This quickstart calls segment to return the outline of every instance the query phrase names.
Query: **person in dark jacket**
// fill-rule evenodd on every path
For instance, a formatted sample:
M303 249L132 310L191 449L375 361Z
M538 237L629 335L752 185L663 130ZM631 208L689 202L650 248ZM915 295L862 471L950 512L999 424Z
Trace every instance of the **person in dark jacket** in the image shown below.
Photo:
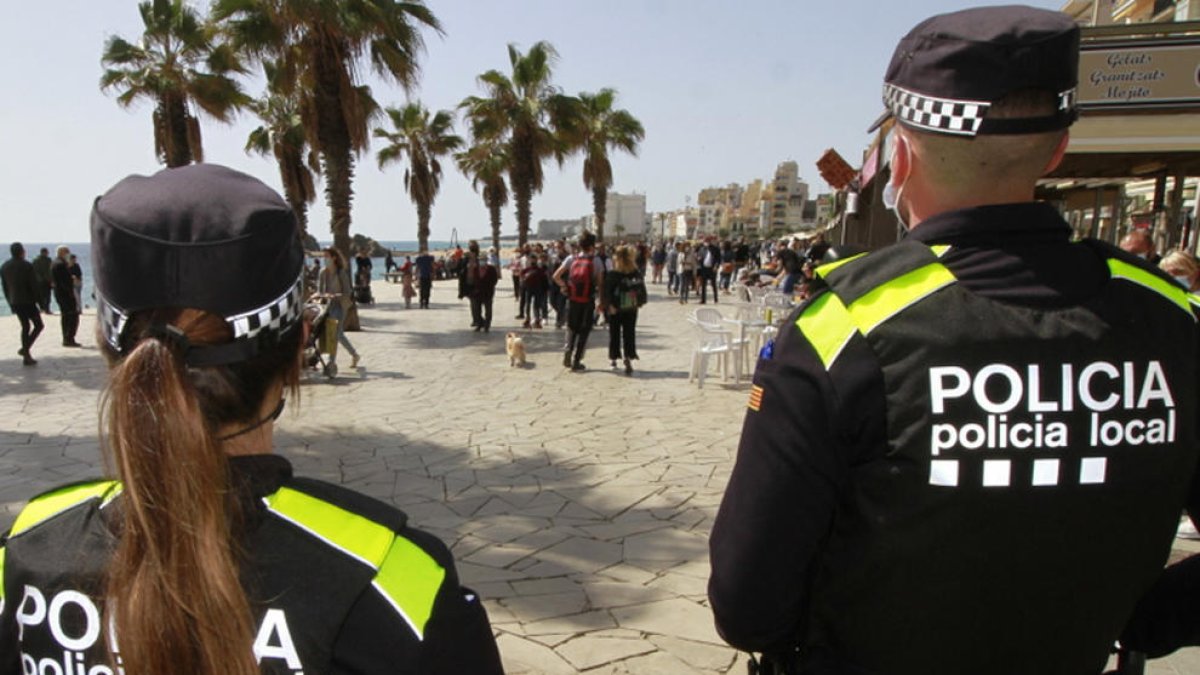
M1034 201L1036 182L1061 163L1076 114L1080 27L1063 13L1005 5L939 15L919 24L898 44L885 79L885 104L894 122L887 145L890 170L883 197L908 233L893 246L816 270L824 285L782 324L777 342L759 359L733 472L712 529L709 595L720 635L737 648L768 653L804 675L873 675L1099 673L1136 602L1158 577L1168 557L1182 507L1200 505L1196 487L1200 331L1187 293L1162 271L1101 241L1072 242L1072 229L1052 206Z
M25 259L25 250L21 243L15 242L10 245L11 258L0 266L0 282L2 282L4 295L12 313L17 316L21 327L21 347L17 354L22 356L24 365L36 365L37 361L32 357L31 349L44 327L39 311L38 304L40 289L33 265Z
M451 554L440 540L418 529L393 506L323 481L295 477L287 459L272 453L274 423L288 398L298 393L301 353L308 329L302 294L302 256L295 217L284 199L255 178L212 164L197 164L124 179L94 203L91 227L100 345L110 367L102 411L104 443L115 477L69 484L31 499L1 539L0 675L40 672L219 675L319 673L498 675L503 667L479 596L460 585Z
M633 372L632 361L638 359L636 347L636 327L638 310L647 303L647 293L642 272L637 267L633 249L628 246L620 246L614 252L612 270L604 275L604 293L606 300L610 338L608 354L613 368L617 368L617 362L622 361L625 373L630 376Z
M53 261L49 254L48 248L42 246L38 255L32 262L34 268L37 294L37 303L43 313L50 314L51 310L50 302L52 290L51 268Z
M51 267L51 275L55 301L59 309L62 334L62 343L64 347L78 347L82 346L76 340L79 321L80 308L76 301L74 278L71 273L69 258L70 254L69 248L64 245L59 245L56 251L57 255Z

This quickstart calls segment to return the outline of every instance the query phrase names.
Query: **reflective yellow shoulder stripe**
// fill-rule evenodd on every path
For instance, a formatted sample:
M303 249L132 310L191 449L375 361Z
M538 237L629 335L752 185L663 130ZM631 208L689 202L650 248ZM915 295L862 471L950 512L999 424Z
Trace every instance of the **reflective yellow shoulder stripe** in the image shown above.
M0 547L0 612L2 612L5 598L4 585L4 564L6 547Z
M941 258L950 250L951 246L949 245L933 245L935 246L930 246L930 248L936 257Z
M376 569L383 561L391 545L394 534L390 529L361 516L299 491L285 487L266 498L267 504L272 511L311 533L332 546Z
M412 628L419 639L423 639L423 633L432 613L435 600L446 575L445 569L423 550L408 540L397 535L383 564L379 569L373 584L396 609Z
M314 535L322 541L371 567L376 573L372 584L412 628L419 639L423 639L424 629L432 613L434 601L445 576L445 571L436 561L417 546L387 527L310 495L290 488L282 488L265 500L272 512Z
M1189 293L1188 298L1189 302L1193 305L1200 309L1200 295L1196 294Z
M853 335L858 330L845 306L834 292L826 292L818 297L797 319L795 325L805 336L816 351L824 366L829 369Z
M856 300L847 308L855 324L864 335L904 309L936 291L955 282L955 277L946 267L939 263L931 263L882 284Z
M867 255L865 252L842 259L838 260L819 266L814 270L817 275L824 276L840 267L864 256Z
M1115 258L1109 258L1108 263L1111 275L1115 278L1120 278L1142 286L1161 295L1175 304L1195 318L1189 304L1188 293L1182 288L1155 275L1130 264Z
M31 501L19 514L11 529L10 537L14 537L55 516L83 502L106 495L120 485L115 481L102 481L78 485L68 486L40 496Z

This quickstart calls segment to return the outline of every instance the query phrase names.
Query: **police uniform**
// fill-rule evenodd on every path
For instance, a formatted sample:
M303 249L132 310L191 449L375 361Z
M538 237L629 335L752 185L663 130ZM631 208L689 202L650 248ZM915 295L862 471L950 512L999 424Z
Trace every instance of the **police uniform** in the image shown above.
M502 668L485 613L476 594L459 586L451 555L438 539L408 526L405 514L389 505L326 482L293 477L289 461L273 454L232 458L231 466L245 520L237 539L245 556L241 571L258 631L253 644L263 673L501 673ZM99 600L103 595L103 575L114 540L115 511L123 507L118 482L92 481L62 487L34 498L19 515L0 552L3 609L0 613L0 673L108 673L108 632L101 629Z
M486 615L477 595L460 586L449 550L434 537L409 526L402 511L332 484L294 477L287 459L267 454L228 457L230 497L239 503L231 535L238 557L240 576L255 624L253 650L264 673L501 673L502 669ZM293 212L277 193L253 177L216 165L200 164L126 178L95 201L91 221L99 332L108 353L121 360L151 335L190 369L238 365L272 349L296 349L302 324L303 255ZM119 538L126 498L118 481L104 480L68 485L32 499L0 542L0 675L112 675L122 672L119 635L109 628L104 579ZM194 345L180 328L140 320L139 312L170 307L196 308L225 319L230 339ZM282 400L273 414L217 441L225 441L269 422L283 409Z
M750 651L789 652L798 646L803 673L908 674L1099 673L1134 603L1151 584L1168 556L1180 508L1200 498L1190 493L1196 468L1197 303L1163 273L1112 247L1095 242L1070 242L1071 228L1048 206L1030 203L962 209L927 218L898 245L817 269L825 287L789 318L770 358L759 360L737 461L712 533L710 595L720 633L733 645ZM898 51L900 59L921 65L922 49L909 40ZM932 45L942 48L948 31L934 23ZM1033 11L1002 8L977 12Z

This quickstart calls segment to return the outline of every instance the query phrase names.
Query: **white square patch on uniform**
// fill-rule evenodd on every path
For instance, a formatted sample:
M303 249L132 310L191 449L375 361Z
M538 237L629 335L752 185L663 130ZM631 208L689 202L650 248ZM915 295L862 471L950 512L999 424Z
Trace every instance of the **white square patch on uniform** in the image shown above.
M1080 484L1104 484L1106 476L1106 464L1107 458L1103 457L1094 457L1092 458L1082 458L1080 468Z
M985 460L983 464L983 487L1009 487L1011 478L1011 460Z
M1039 459L1033 461L1033 471L1032 486L1056 486L1059 481L1060 459Z
M957 460L932 460L930 466L930 484L936 486L958 487L959 467Z

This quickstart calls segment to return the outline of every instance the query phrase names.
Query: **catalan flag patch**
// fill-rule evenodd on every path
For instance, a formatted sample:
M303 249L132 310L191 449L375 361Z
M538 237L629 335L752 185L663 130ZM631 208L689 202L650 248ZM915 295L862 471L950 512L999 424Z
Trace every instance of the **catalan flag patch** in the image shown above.
M757 385L753 385L751 389L748 403L748 407L752 410L756 412L760 411L764 392L763 388Z

